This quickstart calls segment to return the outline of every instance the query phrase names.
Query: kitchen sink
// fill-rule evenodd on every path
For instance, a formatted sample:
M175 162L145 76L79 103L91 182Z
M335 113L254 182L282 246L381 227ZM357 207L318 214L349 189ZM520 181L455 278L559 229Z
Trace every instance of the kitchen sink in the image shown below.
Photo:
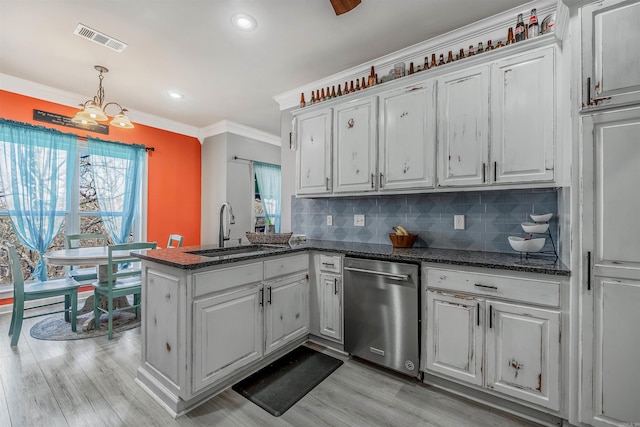
M213 257L234 256L252 253L261 253L274 251L283 247L279 246L251 245L247 246L236 247L226 248L220 248L203 250L195 251L188 252L188 253L207 257Z

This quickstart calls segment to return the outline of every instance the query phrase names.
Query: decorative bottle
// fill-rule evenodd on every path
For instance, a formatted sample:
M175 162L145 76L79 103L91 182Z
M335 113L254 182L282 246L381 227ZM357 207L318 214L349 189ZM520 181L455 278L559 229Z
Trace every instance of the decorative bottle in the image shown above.
M305 107L306 105L305 99L304 92L301 93L300 104L300 108Z
M535 8L531 10L531 14L528 27L528 38L533 38L538 36L539 34L539 26L537 18L536 10Z
M521 12L517 17L517 23L515 29L515 41L518 42L525 40L526 35L525 32L525 26L523 22L523 16Z

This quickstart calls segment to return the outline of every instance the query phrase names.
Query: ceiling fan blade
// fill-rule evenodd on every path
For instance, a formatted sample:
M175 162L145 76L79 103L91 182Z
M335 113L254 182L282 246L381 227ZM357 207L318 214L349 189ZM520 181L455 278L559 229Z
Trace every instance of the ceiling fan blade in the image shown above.
M361 0L329 0L334 9L336 15L340 15L344 13L348 12L355 8L355 7L361 3Z

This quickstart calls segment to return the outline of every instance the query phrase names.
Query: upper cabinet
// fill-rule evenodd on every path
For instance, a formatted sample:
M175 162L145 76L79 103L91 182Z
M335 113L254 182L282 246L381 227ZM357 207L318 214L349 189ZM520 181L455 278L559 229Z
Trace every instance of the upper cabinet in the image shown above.
M541 181L550 181L554 180L555 105L554 48L546 48L496 62L491 67L491 179L495 184Z
M331 177L331 159L332 109L328 108L314 111L297 116L295 130L297 145L296 178L296 193L301 195L322 194L330 193Z
M640 62L640 50L637 43L640 38L640 3L636 1L622 0L604 0L584 6L581 11L582 21L582 64L583 86L582 109L604 106L624 105L640 101Z
M418 85L382 93L380 97L380 111L378 124L380 133L379 162L379 181L380 191L425 188L430 188L434 187L435 165L435 85L433 80L428 80Z
M370 97L337 106L335 110L334 133L335 137L334 146L334 180L333 191L337 193L344 192L364 192L374 190L375 185L377 154L376 111L377 101L376 97Z

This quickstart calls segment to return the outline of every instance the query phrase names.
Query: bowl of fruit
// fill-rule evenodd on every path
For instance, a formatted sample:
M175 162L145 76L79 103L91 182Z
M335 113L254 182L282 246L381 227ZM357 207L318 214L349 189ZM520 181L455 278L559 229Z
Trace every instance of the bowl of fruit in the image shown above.
M389 237L394 248L412 248L415 243L417 239L418 235L409 233L407 229L402 226L393 226L394 233L389 233Z

